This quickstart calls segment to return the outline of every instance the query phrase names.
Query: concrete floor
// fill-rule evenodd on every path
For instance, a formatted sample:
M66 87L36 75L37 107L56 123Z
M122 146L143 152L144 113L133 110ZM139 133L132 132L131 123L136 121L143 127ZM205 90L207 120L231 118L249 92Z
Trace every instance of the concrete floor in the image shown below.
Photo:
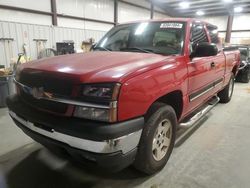
M175 148L169 161L165 168L156 175L149 177L145 177L130 167L118 173L114 174L88 172L82 167L55 159L40 145L33 142L18 129L9 118L5 109L0 109L0 156L0 167L7 181L8 187L15 188L23 187L28 188L71 187L106 188L117 187L121 188L126 187L143 187L156 188L160 187L189 188L249 188L250 186L250 116L250 85L237 83L232 101L228 104L219 104L208 114L206 119L196 131L180 146Z

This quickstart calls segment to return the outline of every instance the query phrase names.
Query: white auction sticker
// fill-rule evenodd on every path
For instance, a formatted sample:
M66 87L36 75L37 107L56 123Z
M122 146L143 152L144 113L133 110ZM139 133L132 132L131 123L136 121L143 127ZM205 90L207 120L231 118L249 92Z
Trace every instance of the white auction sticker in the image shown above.
M160 26L160 28L178 28L179 29L183 27L183 24L181 23L174 23L170 22L172 23L162 23Z

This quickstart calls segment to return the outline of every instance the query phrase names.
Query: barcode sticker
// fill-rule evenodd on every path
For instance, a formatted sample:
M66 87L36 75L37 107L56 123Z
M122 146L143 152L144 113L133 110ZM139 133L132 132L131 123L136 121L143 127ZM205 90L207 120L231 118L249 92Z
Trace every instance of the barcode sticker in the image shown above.
M181 23L162 23L160 26L160 28L178 28L179 29L183 27L183 24Z

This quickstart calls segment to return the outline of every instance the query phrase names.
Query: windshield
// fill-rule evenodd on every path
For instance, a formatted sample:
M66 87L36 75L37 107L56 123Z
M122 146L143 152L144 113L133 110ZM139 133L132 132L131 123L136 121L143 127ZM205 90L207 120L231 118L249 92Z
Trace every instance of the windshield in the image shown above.
M181 54L183 49L184 39L184 32L185 30L184 23L180 22L141 22L143 23L138 23L122 25L117 26L110 30L94 48L93 50L110 51L122 51L126 52L128 51L132 52L153 53L170 55L173 54Z

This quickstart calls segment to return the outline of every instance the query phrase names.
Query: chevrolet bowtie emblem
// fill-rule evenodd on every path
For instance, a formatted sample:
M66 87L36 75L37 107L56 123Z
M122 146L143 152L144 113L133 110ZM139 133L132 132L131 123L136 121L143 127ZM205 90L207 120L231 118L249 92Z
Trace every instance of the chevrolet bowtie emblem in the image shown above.
M31 94L34 98L39 99L43 98L47 98L51 99L53 96L53 94L48 92L45 92L43 87L38 87L40 88L32 88Z

